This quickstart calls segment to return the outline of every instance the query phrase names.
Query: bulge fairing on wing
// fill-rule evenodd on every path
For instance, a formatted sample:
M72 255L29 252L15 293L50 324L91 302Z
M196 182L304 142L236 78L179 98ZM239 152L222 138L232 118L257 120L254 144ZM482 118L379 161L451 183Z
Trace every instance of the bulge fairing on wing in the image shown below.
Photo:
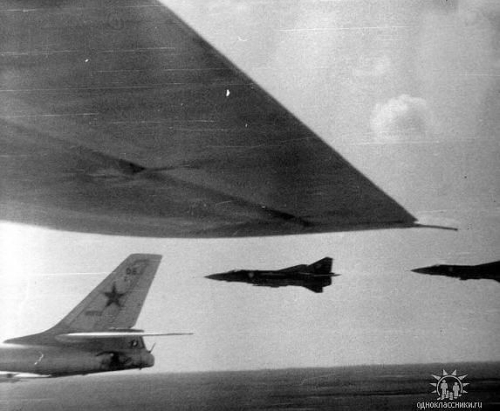
M0 371L12 376L18 373L26 373L54 377L153 367L154 357L144 344L143 336L161 336L184 335L180 333L150 333L132 328L136 322L162 257L154 254L132 254L126 259L79 304L55 326L43 332L26 336L6 340L0 347Z

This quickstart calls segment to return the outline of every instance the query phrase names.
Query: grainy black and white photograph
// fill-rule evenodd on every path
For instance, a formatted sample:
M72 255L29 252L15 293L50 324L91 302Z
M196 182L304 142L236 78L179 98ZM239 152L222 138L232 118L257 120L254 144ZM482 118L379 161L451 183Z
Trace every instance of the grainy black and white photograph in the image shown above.
M497 0L3 0L0 5L0 411L257 410L364 410L497 409L500 401L500 4Z

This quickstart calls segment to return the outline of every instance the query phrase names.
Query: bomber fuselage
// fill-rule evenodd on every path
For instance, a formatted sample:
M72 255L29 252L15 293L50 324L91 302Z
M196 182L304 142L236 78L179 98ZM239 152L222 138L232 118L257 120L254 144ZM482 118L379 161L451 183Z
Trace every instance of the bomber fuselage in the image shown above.
M5 343L0 345L0 370L7 372L13 372L28 373L57 376L102 372L128 369L152 367L154 363L154 357L147 350L134 348L110 351L99 351L67 346L27 345Z

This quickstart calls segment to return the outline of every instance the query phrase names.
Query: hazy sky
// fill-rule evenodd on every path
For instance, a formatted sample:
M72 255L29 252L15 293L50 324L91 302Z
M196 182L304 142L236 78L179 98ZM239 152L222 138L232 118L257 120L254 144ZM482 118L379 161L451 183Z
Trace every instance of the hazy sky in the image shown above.
M163 260L137 326L152 331L193 331L195 336L157 339L155 371L182 371L320 366L376 363L441 362L500 360L500 284L489 280L461 282L455 279L414 274L409 269L441 262L472 264L500 260L500 179L498 130L500 125L500 4L495 1L432 1L212 0L186 1L164 1L253 78L392 197L425 222L456 226L459 232L425 229L395 230L282 237L203 240L147 239L68 233L6 223L0 224L1 312L0 339L41 331L56 323L131 252L162 253ZM296 287L273 289L209 281L202 276L237 268L278 268L315 261L325 256L334 257L334 271L341 273L321 295Z

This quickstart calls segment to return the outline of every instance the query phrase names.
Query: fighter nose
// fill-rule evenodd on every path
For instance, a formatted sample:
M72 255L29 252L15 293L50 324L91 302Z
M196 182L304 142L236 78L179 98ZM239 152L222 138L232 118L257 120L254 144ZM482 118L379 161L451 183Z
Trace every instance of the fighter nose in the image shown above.
M205 278L211 279L214 280L222 280L224 276L225 275L220 273L218 274L213 274L205 276Z
M412 269L411 271L416 273L425 274L432 274L433 272L432 268L428 267L422 267L420 268Z

